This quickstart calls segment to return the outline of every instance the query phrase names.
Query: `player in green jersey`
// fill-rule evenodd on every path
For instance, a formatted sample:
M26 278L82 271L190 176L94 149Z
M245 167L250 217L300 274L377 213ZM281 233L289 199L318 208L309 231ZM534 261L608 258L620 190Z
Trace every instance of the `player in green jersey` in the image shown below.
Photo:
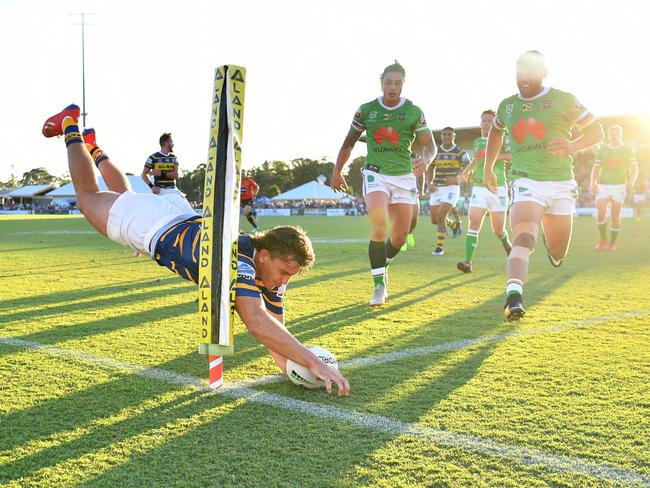
M467 232L465 260L458 263L457 268L461 271L468 273L472 271L472 258L478 242L478 237L486 212L490 215L491 226L494 233L501 242L508 255L512 248L505 225L505 219L508 203L508 197L506 183L505 164L510 160L511 156L507 145L503 147L502 152L498 154L493 170L497 177L497 193L495 194L488 190L483 184L485 153L488 135L496 113L492 110L486 110L481 115L480 127L482 136L474 140L473 145L474 156L470 164L461 172L460 176L463 181L467 181L470 173L474 171L474 183L470 199L468 215L469 219L469 227Z
M615 124L608 129L608 143L601 148L592 169L591 178L592 193L596 195L597 223L600 235L600 241L596 247L596 251L602 251L608 247L611 250L616 250L616 243L621 223L620 219L621 209L625 201L626 189L633 190L638 174L638 167L633 148L623 143L622 138L623 128ZM606 212L611 203L611 226L609 243L606 238L607 232Z
M505 316L509 320L517 320L525 314L522 297L524 281L528 270L529 255L535 248L540 221L549 259L553 266L560 266L569 246L577 187L573 173L573 154L602 140L603 128L590 112L584 108L572 94L542 85L547 73L542 55L536 51L528 51L517 59L517 82L519 93L503 100L500 105L487 141L484 181L485 186L493 192L497 192L497 177L493 169L506 133L511 137L511 201L510 220L513 238L513 248L508 257ZM571 130L574 126L581 132L577 138L571 139Z
M416 179L424 173L436 153L436 146L421 109L405 98L401 97L405 76L404 68L398 62L385 68L380 78L383 96L362 105L355 114L349 131L339 152L332 176L331 187L337 191L347 191L347 185L341 173L350 156L353 146L365 130L367 137L367 155L364 171L364 197L371 225L369 255L374 287L370 305L379 306L384 304L388 296L385 275L386 265L395 257L406 240L418 194ZM422 155L413 160L411 156L413 142L416 138L423 147ZM387 240L387 227L389 220L391 230Z

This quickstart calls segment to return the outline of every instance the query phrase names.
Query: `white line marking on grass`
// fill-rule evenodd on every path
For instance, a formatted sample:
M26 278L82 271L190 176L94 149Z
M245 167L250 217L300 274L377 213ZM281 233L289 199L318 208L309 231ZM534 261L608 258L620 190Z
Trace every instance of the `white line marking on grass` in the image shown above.
M338 363L340 368L373 366L420 356L425 356L437 353L454 351L479 345L497 343L509 339L514 339L522 337L532 337L551 332L560 332L573 329L577 329L596 325L610 321L631 317L642 316L650 313L650 308L646 308L616 313L611 315L590 317L582 320L533 329L509 332L493 335L455 341L429 346L386 353L374 356L345 360ZM242 386L255 387L282 381L285 377L281 375L269 375L255 379L242 380Z
M562 455L557 455L540 450L502 443L472 435L434 429L424 426L400 421L375 414L361 413L345 408L302 401L279 395L257 391L243 386L237 381L214 392L230 397L267 405L291 411L298 411L321 418L326 418L352 425L357 427L393 435L407 436L437 444L507 459L529 466L538 465L557 472L580 474L621 483L638 484L650 486L650 476L624 468L608 464L600 464ZM150 378L181 386L194 387L202 391L210 391L206 380L200 378L155 368L149 368L95 355L13 338L0 337L0 343L37 351L50 355L91 364L115 370L127 371L142 377Z

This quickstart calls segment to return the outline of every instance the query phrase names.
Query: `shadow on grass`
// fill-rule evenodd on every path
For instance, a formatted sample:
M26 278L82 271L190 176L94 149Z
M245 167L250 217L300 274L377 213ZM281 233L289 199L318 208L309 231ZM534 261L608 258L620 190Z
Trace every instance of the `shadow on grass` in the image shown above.
M105 295L134 289L135 288L142 288L160 286L171 283L175 283L179 281L177 277L171 277L164 278L160 278L137 281L126 281L104 286L90 287L81 287L77 289L63 292L58 291L44 294L35 294L31 296L5 300L0 300L0 312L7 310L13 310L23 307L33 307L40 304L51 303L58 303L63 300L67 301L83 299L89 298L95 296L101 297Z

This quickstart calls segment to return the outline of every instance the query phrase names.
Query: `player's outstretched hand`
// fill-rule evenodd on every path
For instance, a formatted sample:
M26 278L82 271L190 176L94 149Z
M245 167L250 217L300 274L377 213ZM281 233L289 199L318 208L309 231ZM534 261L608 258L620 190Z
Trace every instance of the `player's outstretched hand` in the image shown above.
M547 147L549 152L552 156L559 157L566 156L572 153L572 145L570 141L566 139L559 137L555 137L549 142Z
M160 194L160 188L157 186L153 186L152 188L152 192L155 194Z
M335 191L347 192L348 188L347 184L340 172L335 169L332 174L331 184L331 188Z
M593 195L597 195L599 191L599 186L597 183L593 182L591 185L591 190Z
M496 175L493 170L489 170L485 169L484 177L483 181L484 185L487 189L493 193L497 194L497 180Z
M347 379L336 369L319 360L312 365L309 369L313 374L324 382L327 393L332 393L332 383L337 384L338 396L349 396L350 391L350 387Z

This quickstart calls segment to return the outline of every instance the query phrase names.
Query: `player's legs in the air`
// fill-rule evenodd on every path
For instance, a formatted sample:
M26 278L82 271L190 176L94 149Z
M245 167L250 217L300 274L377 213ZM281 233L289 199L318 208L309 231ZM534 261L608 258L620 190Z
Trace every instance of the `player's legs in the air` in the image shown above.
M374 288L372 297L370 301L370 305L375 306L379 306L385 303L387 296L387 292L385 280L385 274L387 259L387 245L386 241L387 233L387 211L389 204L389 194L382 191L373 191L365 195L365 201L368 215L371 225L371 233L369 245L369 257Z
M110 209L121 193L110 191L103 192L99 190L98 184L94 171L94 162L85 145L78 126L79 108L75 106L70 106L46 120L42 132L47 137L63 135L67 148L69 171L76 191L78 206L91 225L102 234L107 236L107 225Z
M83 131L82 135L87 149L100 172L109 190L120 194L132 190L127 177L112 162L107 154L97 145L96 138L96 131L92 128L88 128ZM134 250L133 257L141 257L142 255L138 250Z
M112 162L108 156L96 143L96 131L92 128L88 128L83 131L83 137L85 145L99 170L109 190L119 193L123 193L131 190L130 184L125 174Z
M469 225L466 237L465 250L465 260L457 263L457 268L461 271L468 273L472 272L472 263L473 255L478 243L478 237L483 221L486 212L486 208L476 207L470 207L468 214L469 220Z
M490 220L492 228L494 234L500 241L507 255L509 255L512 249L512 245L510 241L508 233L506 229L506 212L490 211Z
M599 198L596 200L597 216L597 224L600 236L600 240L595 249L598 251L602 251L606 249L608 243L607 238L607 227L606 212L609 205L610 201L608 197L604 198Z
M431 208L432 216L432 222L435 223L437 231L436 238L436 247L432 253L435 256L440 256L444 254L444 245L447 228L447 217L452 207L449 203L442 202L438 205Z
M618 235L620 231L621 225L621 211L623 203L612 199L611 206L611 222L610 233L609 246L608 246L610 250L616 250L616 243Z
M508 258L507 265L508 279L506 287L507 296L504 311L505 317L509 320L517 320L525 315L525 310L523 306L523 286L527 276L530 255L535 248L539 224L545 211L545 206L531 201L521 201L512 204L510 216L513 239L513 246Z

